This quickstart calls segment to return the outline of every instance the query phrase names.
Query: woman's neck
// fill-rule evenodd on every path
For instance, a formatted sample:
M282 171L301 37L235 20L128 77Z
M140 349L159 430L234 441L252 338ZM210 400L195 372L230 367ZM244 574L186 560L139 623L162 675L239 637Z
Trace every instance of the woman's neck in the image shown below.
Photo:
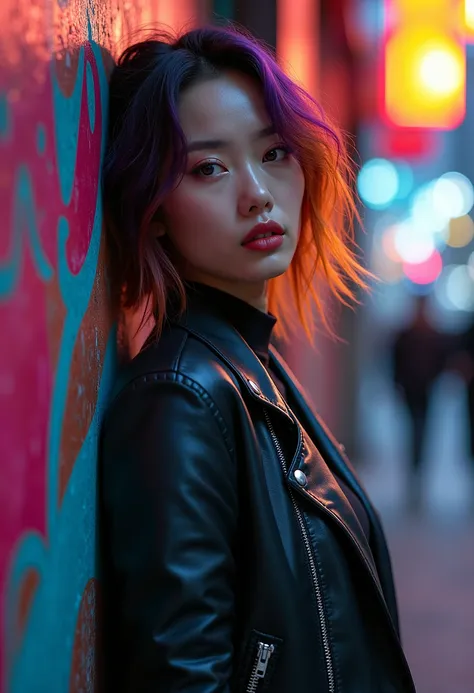
M187 280L201 283L225 292L248 303L254 307L266 313L268 310L267 287L267 282L250 283L240 282L234 282L214 277L185 276Z

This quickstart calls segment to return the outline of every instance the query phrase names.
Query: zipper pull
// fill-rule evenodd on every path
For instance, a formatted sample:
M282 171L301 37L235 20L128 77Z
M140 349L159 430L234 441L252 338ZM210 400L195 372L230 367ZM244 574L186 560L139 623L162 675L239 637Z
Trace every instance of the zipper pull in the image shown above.
M270 658L274 651L274 645L270 645L260 642L259 641L259 646L256 667L255 671L255 675L259 678L265 678L266 672Z

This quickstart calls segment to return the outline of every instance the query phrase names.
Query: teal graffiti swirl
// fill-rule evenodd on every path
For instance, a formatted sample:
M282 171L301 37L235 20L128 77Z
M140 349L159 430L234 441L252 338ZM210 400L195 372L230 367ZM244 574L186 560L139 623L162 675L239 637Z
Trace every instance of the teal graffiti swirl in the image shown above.
M53 268L42 247L37 222L37 214L34 197L31 175L27 167L23 165L18 169L14 186L14 199L13 222L12 245L8 259L0 264L0 300L8 300L14 292L19 280L24 254L23 246L25 242L29 244L37 274L45 282L49 282L54 274Z

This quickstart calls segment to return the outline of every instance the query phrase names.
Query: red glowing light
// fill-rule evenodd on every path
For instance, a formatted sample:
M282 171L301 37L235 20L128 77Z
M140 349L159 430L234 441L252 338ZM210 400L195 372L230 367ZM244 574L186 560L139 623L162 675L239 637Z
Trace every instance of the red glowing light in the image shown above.
M376 142L376 148L380 155L386 158L394 158L417 159L432 156L436 153L439 145L439 138L437 132L430 130L387 126L387 127L375 134Z

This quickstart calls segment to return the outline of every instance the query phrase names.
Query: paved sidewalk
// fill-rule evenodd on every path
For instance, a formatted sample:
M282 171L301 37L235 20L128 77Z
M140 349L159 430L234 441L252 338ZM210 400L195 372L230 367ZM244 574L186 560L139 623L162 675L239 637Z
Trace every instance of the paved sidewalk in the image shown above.
M474 693L474 462L468 458L468 435L465 392L459 379L447 376L438 386L431 406L424 453L422 507L419 517L410 516L403 510L411 483L407 461L409 428L406 413L394 395L388 380L368 381L364 384L363 408L361 417L364 463L359 466L360 475L374 503L382 514L391 550L400 609L403 644L412 669L418 693Z
M474 522L447 520L440 522L432 519L405 521L398 520L392 515L385 523L391 550L398 595L404 648L413 673L418 693L474 693Z
M472 480L467 474L443 473L440 465L438 475L433 468L432 476L425 478L423 508L417 516L402 511L404 491L407 483L406 470L401 466L382 464L361 467L360 474L374 503L382 515L391 551L399 605L403 644L415 681L418 693L474 693L474 503L471 499L474 490ZM458 468L462 473L462 465L458 464ZM453 460L451 468L457 466Z

